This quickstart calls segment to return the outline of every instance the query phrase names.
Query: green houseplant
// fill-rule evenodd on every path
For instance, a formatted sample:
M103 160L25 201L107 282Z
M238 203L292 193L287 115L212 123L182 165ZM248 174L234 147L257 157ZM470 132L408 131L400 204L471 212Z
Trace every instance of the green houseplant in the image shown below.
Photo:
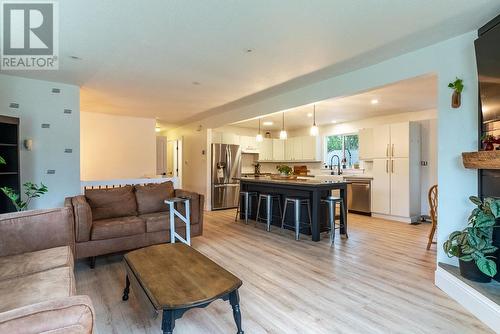
M293 170L292 168L286 165L277 165L276 168L280 174L284 176L288 176L292 174Z
M22 200L20 195L13 189L9 187L1 187L0 189L11 201L15 207L17 211L23 211L28 209L30 203L33 199L41 196L47 192L49 188L42 183L40 183L40 186L31 182L27 182L23 184L26 198L25 202ZM5 165L6 163L5 159L0 156L0 165Z
M454 108L459 108L461 104L461 94L464 88L463 81L463 80L457 77L455 81L454 82L450 82L448 85L449 88L453 89L452 101L451 106Z
M0 189L11 201L14 205L17 211L23 211L27 210L31 201L35 198L40 197L48 191L48 188L42 183L38 185L31 182L27 182L23 184L24 189L24 193L26 197L26 201L22 200L21 196L17 193L11 188L7 187L2 187Z
M489 282L493 276L497 274L497 267L492 254L496 252L498 248L492 244L492 240L493 230L496 223L496 219L500 217L500 199L485 198L484 202L477 197L471 195L470 200L477 206L472 212L468 219L468 224L466 228L460 231L455 231L450 234L448 239L443 245L444 250L449 257L459 257L459 262L461 275L466 278L480 282Z

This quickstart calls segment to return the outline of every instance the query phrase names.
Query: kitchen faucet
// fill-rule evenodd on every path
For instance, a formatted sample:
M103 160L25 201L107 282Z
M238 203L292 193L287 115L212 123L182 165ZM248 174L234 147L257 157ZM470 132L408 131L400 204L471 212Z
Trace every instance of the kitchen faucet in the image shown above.
M334 175L333 168L333 160L336 156L337 160L337 175L341 175L342 173L340 166L340 157L337 155L333 155L330 160L330 165L331 175Z

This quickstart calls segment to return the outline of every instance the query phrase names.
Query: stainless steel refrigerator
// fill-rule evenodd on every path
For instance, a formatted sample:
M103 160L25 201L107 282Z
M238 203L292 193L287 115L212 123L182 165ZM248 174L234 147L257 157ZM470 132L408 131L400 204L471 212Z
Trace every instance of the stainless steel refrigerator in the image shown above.
M212 144L212 210L232 208L237 207L240 188L238 178L241 178L241 150L239 145L219 144Z

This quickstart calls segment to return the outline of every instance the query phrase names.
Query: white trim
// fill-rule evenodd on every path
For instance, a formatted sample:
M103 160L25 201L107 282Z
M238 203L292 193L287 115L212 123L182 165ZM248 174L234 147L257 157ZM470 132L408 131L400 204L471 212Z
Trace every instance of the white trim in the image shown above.
M81 181L81 190L83 194L85 188L89 188L110 187L128 185L146 184L153 183L162 183L168 181L172 181L175 189L179 189L179 179L176 177L164 177L160 178L149 178L127 179L101 180Z
M409 224L413 222L417 222L418 221L420 217L418 216L408 217L404 217L389 215L384 214L372 213L372 217L377 218L388 220L390 220L400 222L407 223Z
M489 299L470 286L459 279L442 268L438 267L435 272L435 284L453 299L455 300L471 313L497 333L500 333L500 306Z

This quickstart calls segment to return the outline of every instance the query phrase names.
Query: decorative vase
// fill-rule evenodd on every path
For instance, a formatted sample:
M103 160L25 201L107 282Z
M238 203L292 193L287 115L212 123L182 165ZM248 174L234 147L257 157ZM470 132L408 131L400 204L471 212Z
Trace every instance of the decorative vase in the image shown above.
M483 283L487 283L491 281L491 277L488 276L481 272L474 261L463 261L459 259L459 267L461 276L472 281Z
M452 108L459 108L461 104L461 93L454 91L452 97L452 102L451 104Z

